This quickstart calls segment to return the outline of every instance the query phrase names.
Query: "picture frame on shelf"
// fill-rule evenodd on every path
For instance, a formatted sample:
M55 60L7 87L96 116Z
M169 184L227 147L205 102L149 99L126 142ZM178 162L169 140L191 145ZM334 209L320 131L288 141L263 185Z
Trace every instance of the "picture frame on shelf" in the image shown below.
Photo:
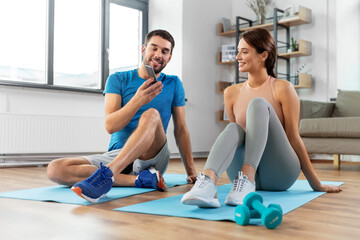
M236 56L236 48L235 44L230 44L232 45L222 45L221 50L221 62L230 62L235 60Z

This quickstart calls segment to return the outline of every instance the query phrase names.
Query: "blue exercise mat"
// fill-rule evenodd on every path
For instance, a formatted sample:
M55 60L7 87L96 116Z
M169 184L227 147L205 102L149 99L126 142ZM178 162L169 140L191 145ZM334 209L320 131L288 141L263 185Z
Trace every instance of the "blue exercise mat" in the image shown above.
M0 198L11 198L28 200L41 201L49 201L70 204L84 205L88 205L95 204L85 200L78 196L67 186L59 185L54 186L38 188L22 190L0 193ZM126 187L114 187L108 192L107 196L99 200L97 203L105 202L134 195L148 192L155 191L155 189L144 188ZM187 184L186 179L187 176L184 174L165 174L164 178L168 188L178 185L182 185Z
M231 188L232 184L227 184L218 187L218 193L217 191L218 198L221 204L221 208L200 208L196 206L188 205L184 205L180 202L183 195L174 196L152 201L114 209L114 210L118 211L142 213L158 215L173 216L179 217L194 218L209 220L224 220L235 221L234 214L235 206L229 206L224 203L225 199ZM276 203L281 205L284 214L289 212L326 193L324 192L314 192L311 188L306 180L297 180L289 190L285 191L272 192L268 191L256 191L263 196L265 206L271 203ZM335 182L322 181L323 184L343 185L343 182ZM256 219L252 219L249 224L261 224L261 220Z

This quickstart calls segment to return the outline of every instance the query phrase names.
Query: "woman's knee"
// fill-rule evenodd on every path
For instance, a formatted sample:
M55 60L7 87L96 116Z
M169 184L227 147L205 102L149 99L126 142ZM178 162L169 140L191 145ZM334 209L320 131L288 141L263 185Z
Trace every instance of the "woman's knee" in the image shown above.
M247 110L247 121L248 119L249 118L259 116L266 116L263 114L269 114L271 105L266 99L259 97L255 97L257 98L252 99L248 105Z
M267 107L270 103L265 99L261 97L257 97L253 99L249 102L248 107L249 108L250 108Z

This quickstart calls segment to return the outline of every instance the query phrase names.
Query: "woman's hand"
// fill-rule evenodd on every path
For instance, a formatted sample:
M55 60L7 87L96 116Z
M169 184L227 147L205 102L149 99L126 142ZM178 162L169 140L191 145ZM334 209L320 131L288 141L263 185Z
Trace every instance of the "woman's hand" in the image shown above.
M319 190L316 191L318 191L330 193L337 193L342 191L342 188L340 186L332 185L321 185Z

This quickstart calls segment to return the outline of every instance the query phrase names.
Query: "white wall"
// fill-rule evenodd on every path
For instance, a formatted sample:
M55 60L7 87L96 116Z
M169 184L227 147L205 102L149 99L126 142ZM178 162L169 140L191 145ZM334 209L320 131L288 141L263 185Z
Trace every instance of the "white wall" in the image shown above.
M336 24L338 27L336 31L337 40L339 44L338 45L336 53L337 55L337 66L338 70L337 75L337 87L341 89L352 90L360 90L360 46L359 42L360 38L360 0L348 0L346 1L337 1L336 3L337 13Z
M183 17L183 67L182 71L185 90L188 94L189 99L188 106L188 123L192 138L193 152L209 151L213 143L225 125L217 122L217 111L222 108L222 103L223 95L216 93L216 83L221 80L221 74L224 67L217 64L217 54L220 49L221 43L221 38L217 34L218 24L222 16L228 16L231 12L231 1L227 0L217 1L219 0L184 0Z

